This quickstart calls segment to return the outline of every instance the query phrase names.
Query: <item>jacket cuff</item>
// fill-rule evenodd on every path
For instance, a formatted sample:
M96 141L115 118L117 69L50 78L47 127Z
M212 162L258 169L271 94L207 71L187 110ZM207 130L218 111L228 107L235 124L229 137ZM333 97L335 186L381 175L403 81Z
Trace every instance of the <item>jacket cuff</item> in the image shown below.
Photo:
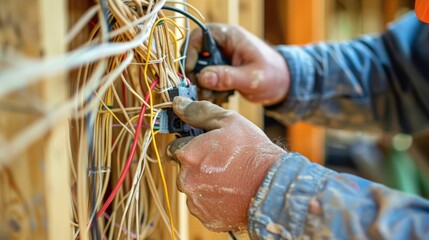
M315 95L316 75L316 67L312 57L301 48L293 46L277 46L276 49L284 58L288 66L290 74L290 87L288 95L285 101L274 105L265 107L268 115L284 123L293 123L302 119L311 114L311 112L319 105L319 94Z
M289 153L282 156L279 160L269 171L263 183L251 204L249 211L249 233L252 239L295 239L304 234L305 223L310 201L316 193L321 191L328 177L336 173L317 164L310 163L304 156L297 153Z

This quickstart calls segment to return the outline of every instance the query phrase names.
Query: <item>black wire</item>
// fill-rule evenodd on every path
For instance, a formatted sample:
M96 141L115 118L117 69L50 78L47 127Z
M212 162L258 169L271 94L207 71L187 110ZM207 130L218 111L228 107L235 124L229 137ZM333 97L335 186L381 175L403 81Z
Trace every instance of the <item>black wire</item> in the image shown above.
M88 124L89 126L87 131L89 131L88 138L90 141L89 145L90 151L89 155L90 167L89 171L91 190L91 196L90 205L92 210L92 214L91 216L92 220L91 224L92 226L90 231L92 240L96 240L101 239L101 233L99 227L97 223L97 218L95 217L96 209L96 185L95 183L97 174L96 167L94 152L94 144L92 140L93 138L93 115L89 114L91 115L88 115Z
M91 212L96 213L96 199L97 195L96 194L95 179L97 175L96 176L96 172L93 172L91 175L91 199L92 197L91 204L91 208L94 210ZM101 239L101 235L99 227L97 221L97 217L93 216L92 225L91 231L92 239ZM96 167L92 168L95 169L95 168Z
M91 201L90 201L92 212L95 216L96 210L96 196L97 198L96 190L95 179L97 175L96 174L96 170L94 157L92 155L91 160L92 158L91 163L92 166L90 171L91 197ZM101 239L101 235L99 227L97 221L97 217L91 215L92 219L92 226L91 231L92 239Z
M234 233L235 232L229 231L228 233L231 238L231 239L236 240L238 240Z
M173 11L180 13L185 16L192 20L194 22L204 31L208 31L208 28L204 24L191 14L178 8L166 5L161 8L163 9Z
M99 227L97 222L97 218L95 216L92 221L92 226L91 231L92 239L101 239L101 235ZM96 206L95 205L96 200L95 199L96 197L95 188L92 189L91 192L91 197L92 199L91 204L92 209L95 209ZM92 187L94 187L95 184L95 176L92 176L91 183Z

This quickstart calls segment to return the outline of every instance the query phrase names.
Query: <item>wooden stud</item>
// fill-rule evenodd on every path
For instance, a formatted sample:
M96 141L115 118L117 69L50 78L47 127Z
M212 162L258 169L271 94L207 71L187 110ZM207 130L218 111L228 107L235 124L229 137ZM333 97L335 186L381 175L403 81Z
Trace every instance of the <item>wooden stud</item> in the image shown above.
M363 0L362 3L362 32L366 34L374 34L378 33L382 30L383 24L383 20L381 14L378 13L382 12L382 4L381 0Z
M264 1L260 0L241 0L239 6L239 24L243 27L257 36L261 38L263 37L264 13ZM237 101L238 101L236 109L239 113L248 119L259 127L262 128L264 124L263 119L263 107L259 104L252 103L247 100L243 97L239 96Z
M0 166L0 238L11 239L62 239L71 237L69 206L69 171L66 150L68 142L67 132L68 130L66 118L54 123L49 132L12 160ZM14 57L18 53L24 56L34 58L54 56L65 52L66 12L65 1L59 0L19 0L13 1L1 0L0 5L0 54L7 54ZM39 84L35 84L19 90L0 99L1 102L7 101L10 105L5 108L0 108L0 139L7 142L18 133L39 119L44 117L43 112L53 110L66 99L68 91L64 76L60 75L47 78Z
M284 30L287 34L287 44L304 44L316 41L323 40L325 31L324 29L325 23L325 0L306 0L302 1L287 1L285 6L286 12L285 16L287 23ZM300 122L290 127L288 131L288 144L291 150L302 154L307 157L312 161L320 163L324 163L324 153L325 143L324 145L325 132L323 128L306 123Z

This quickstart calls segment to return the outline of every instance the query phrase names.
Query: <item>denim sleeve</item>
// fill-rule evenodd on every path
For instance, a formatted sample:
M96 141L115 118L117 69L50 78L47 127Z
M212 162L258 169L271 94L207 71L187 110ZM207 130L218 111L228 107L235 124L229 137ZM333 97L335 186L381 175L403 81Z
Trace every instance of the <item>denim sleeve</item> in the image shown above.
M296 153L288 153L282 157L270 170L252 203L249 212L249 233L252 239L408 239L429 239L429 201L390 189L382 185L375 183L347 174L340 174L308 161L305 157Z
M429 127L429 61L429 24L420 23L413 12L391 25L386 32L378 36L365 36L354 40L336 43L320 43L301 47L295 46L278 46L277 50L282 54L289 67L291 83L289 93L286 101L276 105L267 107L267 114L284 123L293 123L299 120L304 120L317 124L335 128L379 130L411 133L419 131Z

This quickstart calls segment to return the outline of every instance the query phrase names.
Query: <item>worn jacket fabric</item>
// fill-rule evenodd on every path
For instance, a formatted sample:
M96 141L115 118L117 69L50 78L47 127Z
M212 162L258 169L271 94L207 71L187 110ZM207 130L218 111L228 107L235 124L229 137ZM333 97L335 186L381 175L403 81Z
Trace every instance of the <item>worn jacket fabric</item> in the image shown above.
M386 131L412 133L424 131L429 125L429 25L418 21L414 13L410 13L400 20L390 26L386 32L378 36L367 36L351 41L336 43L321 43L303 47L279 46L278 50L284 57L291 73L291 88L286 101L275 106L267 107L268 114L285 123L292 123L299 120L304 120L330 127L366 130L379 129ZM299 153L287 153L271 168L249 210L249 229L252 239L429 239L429 201L402 193L352 175L339 173L310 162ZM310 205L315 206L320 206L317 211L309 211Z

